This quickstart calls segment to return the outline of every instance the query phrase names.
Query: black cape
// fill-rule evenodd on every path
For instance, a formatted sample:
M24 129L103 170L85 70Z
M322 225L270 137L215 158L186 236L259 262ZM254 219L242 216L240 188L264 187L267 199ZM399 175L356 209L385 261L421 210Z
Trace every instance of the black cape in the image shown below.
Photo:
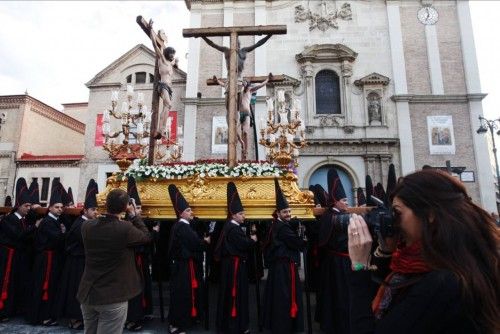
M245 332L249 327L249 307L248 300L249 290L247 264L249 253L256 243L251 239L247 237L240 226L229 221L225 225L221 234L216 250L216 256L221 262L221 266L217 307L217 316L216 325L218 333L224 333L239 334Z
M299 263L300 253L305 247L305 243L298 235L289 224L285 223L277 219L273 221L271 233L272 240L269 241L265 253L269 267L268 275L264 295L263 324L265 329L269 330L274 334L300 332L304 331L304 322L302 300L302 288L299 276L297 263Z
M201 289L202 279L202 252L205 247L205 243L188 224L179 220L172 228L170 235L169 249L170 275L170 303L168 319L170 325L184 330L190 326L192 321L202 316L202 294Z

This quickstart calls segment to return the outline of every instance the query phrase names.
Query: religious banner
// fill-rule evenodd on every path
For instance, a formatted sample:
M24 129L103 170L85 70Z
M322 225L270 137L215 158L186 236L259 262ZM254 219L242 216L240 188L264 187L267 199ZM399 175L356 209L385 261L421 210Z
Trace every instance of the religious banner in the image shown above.
M228 128L225 116L214 116L212 123L212 153L218 154L219 153L227 153L228 135Z
M428 133L430 154L433 155L438 155L455 154L455 141L453 127L452 116L427 116Z
M103 119L103 114L97 114L96 122L95 139L95 146L98 147L103 146L104 142L104 138L102 129Z

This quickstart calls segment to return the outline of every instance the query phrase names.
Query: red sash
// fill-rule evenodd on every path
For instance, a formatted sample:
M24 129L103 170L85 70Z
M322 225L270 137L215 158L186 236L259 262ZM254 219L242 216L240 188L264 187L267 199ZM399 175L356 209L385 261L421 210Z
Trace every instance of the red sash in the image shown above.
M137 254L135 255L136 263L141 273L142 276L143 274L143 260L141 254ZM147 304L147 302L145 296L144 291L140 294L142 295L141 302L143 308L146 308Z
M233 318L237 316L236 299L237 295L237 277L239 266L239 261L240 261L239 257L235 256L233 258L234 271L233 276L233 283L231 297L232 295L232 304L231 317L233 317Z
M192 302L191 317L197 317L196 300L195 301L196 296L195 289L199 288L198 287L198 283L196 279L194 264L194 262L192 258L190 258L189 261L189 266L191 285L191 300Z
M45 251L47 255L47 261L45 275L42 290L43 293L42 298L43 301L47 301L49 298L49 292L48 294L51 272L52 268L53 252L55 251L50 250L46 250L48 251Z
M295 271L296 271L295 267L295 263L292 261L290 261L290 265L291 285L291 297L290 316L293 318L297 318L298 308L296 301L296 282Z
M10 280L10 276L12 267L12 262L15 251L15 249L5 246L3 247L7 249L7 261L4 275L3 280L2 288L0 298L0 309L1 311L4 307L4 303L8 298L8 289Z

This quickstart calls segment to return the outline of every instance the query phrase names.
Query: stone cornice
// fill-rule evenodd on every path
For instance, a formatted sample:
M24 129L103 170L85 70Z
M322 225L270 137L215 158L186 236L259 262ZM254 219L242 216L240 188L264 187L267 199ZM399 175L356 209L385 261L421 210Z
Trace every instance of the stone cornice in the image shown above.
M359 86L357 87L362 87L366 85L381 85L385 86L389 84L390 80L389 78L378 73L374 72L362 78L355 81L354 80L354 85Z
M422 103L465 103L471 101L481 101L488 95L481 93L476 93L474 94L463 94L441 95L418 95L414 94L394 95L391 98L392 101L397 102Z
M16 163L19 167L39 167L37 168L44 167L78 167L80 163L80 161L69 160L67 161L45 161L41 162L29 161L21 161L17 160Z
M33 98L28 96L28 98L30 101L30 110L43 116L53 121L71 129L79 133L85 134L85 124L45 104Z
M225 106L225 98L181 98L181 102L185 104L186 105L207 106ZM257 102L264 102L266 101L266 97L264 96L258 96L257 98Z
M363 138L341 139L327 138L323 139L321 138L317 138L311 139L307 138L307 142L309 146L316 145L338 145L342 146L349 145L362 145L377 144L396 145L399 143L399 139L395 138Z

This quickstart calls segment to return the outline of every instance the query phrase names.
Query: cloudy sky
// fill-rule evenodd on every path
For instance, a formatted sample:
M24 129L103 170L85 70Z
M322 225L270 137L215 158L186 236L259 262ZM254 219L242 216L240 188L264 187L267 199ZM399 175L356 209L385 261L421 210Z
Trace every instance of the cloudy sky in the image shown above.
M142 43L149 46L149 39L134 21L137 15L155 19L155 29L163 29L168 32L169 41L177 50L181 68L186 69L187 39L182 38L182 28L189 26L189 13L183 1L169 1L112 1L108 2L98 1L78 2L74 1L40 2L0 1L0 21L2 25L0 32L0 95L21 94L27 90L30 95L58 109L62 108L60 103L88 101L88 91L84 84L110 63L137 44ZM500 48L497 35L492 27L497 26L500 1L483 1L471 0L471 9L483 92L490 94L484 101L484 112L490 118L500 116L500 63L498 59Z

